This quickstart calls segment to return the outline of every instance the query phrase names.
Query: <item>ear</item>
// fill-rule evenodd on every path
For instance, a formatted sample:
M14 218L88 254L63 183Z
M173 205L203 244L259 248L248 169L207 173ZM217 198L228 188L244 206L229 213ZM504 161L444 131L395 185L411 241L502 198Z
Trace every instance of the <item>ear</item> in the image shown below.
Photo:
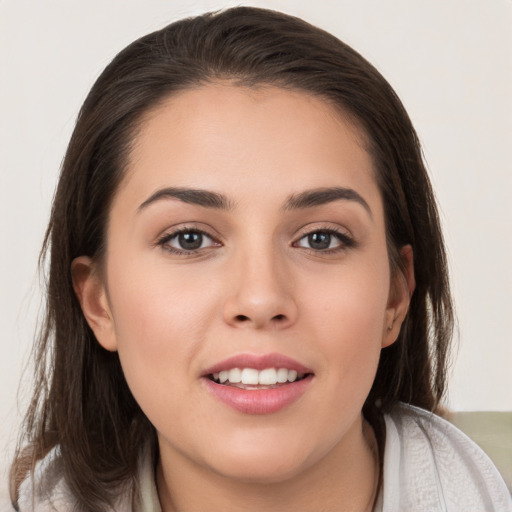
M100 345L108 351L113 351L117 350L117 344L113 320L104 283L96 269L96 266L90 257L82 256L73 260L71 267L71 273L74 290L81 306L82 311L88 323Z
M387 305L382 343L382 347L388 346L396 341L400 332L401 326L406 316L415 287L414 266L413 251L411 245L405 245L400 251L400 257L402 261L402 265L400 269L396 270L391 280L390 292Z

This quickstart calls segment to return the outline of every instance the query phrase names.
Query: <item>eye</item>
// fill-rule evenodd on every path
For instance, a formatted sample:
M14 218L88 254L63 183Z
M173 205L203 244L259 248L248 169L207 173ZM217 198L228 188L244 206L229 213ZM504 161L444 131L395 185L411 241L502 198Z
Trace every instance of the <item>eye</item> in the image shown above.
M352 238L345 234L333 230L329 230L319 230L309 233L298 240L294 245L316 251L327 251L339 249L346 247L350 247L354 245Z
M220 245L212 239L212 237L200 230L189 229L185 229L165 235L157 244L172 252L181 253L189 253L210 247Z

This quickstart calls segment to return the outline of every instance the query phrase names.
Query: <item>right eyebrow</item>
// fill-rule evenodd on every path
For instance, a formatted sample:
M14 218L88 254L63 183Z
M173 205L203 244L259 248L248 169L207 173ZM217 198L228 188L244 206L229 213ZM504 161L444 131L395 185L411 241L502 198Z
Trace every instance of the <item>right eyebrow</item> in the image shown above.
M139 212L148 207L149 205L161 200L168 199L177 199L185 203L198 205L207 208L226 210L232 209L232 205L228 199L223 195L215 192L201 189L167 187L158 190L155 192L138 207Z

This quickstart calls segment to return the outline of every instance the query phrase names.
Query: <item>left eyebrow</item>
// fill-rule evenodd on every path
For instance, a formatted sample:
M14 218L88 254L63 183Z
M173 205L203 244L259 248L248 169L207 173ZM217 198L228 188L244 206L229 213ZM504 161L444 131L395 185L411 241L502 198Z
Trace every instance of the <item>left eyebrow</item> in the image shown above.
M137 208L139 212L147 207L151 204L164 199L177 199L185 203L193 204L208 208L227 210L232 208L232 206L228 199L223 195L215 192L200 189L184 188L168 187L158 190L154 193Z
M341 200L353 201L360 204L368 213L371 218L374 218L369 204L360 194L354 190L349 188L333 187L328 188L321 188L308 190L298 194L291 195L286 201L283 208L285 210L309 208L326 204L336 201Z

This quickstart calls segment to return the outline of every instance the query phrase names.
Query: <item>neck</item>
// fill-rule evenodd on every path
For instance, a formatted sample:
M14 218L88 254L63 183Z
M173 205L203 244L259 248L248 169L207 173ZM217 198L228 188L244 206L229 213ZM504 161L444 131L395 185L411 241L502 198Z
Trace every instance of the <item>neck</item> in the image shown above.
M357 512L371 512L376 498L379 477L378 450L373 430L368 423L360 421L347 436L324 457L313 465L284 480L276 482L247 482L224 476L191 461L176 453L169 453L161 443L161 455L157 468L157 484L159 497L163 512L188 512L192 510L208 510L212 512L236 512L243 510L248 512L298 510L302 512L333 511L343 510Z

